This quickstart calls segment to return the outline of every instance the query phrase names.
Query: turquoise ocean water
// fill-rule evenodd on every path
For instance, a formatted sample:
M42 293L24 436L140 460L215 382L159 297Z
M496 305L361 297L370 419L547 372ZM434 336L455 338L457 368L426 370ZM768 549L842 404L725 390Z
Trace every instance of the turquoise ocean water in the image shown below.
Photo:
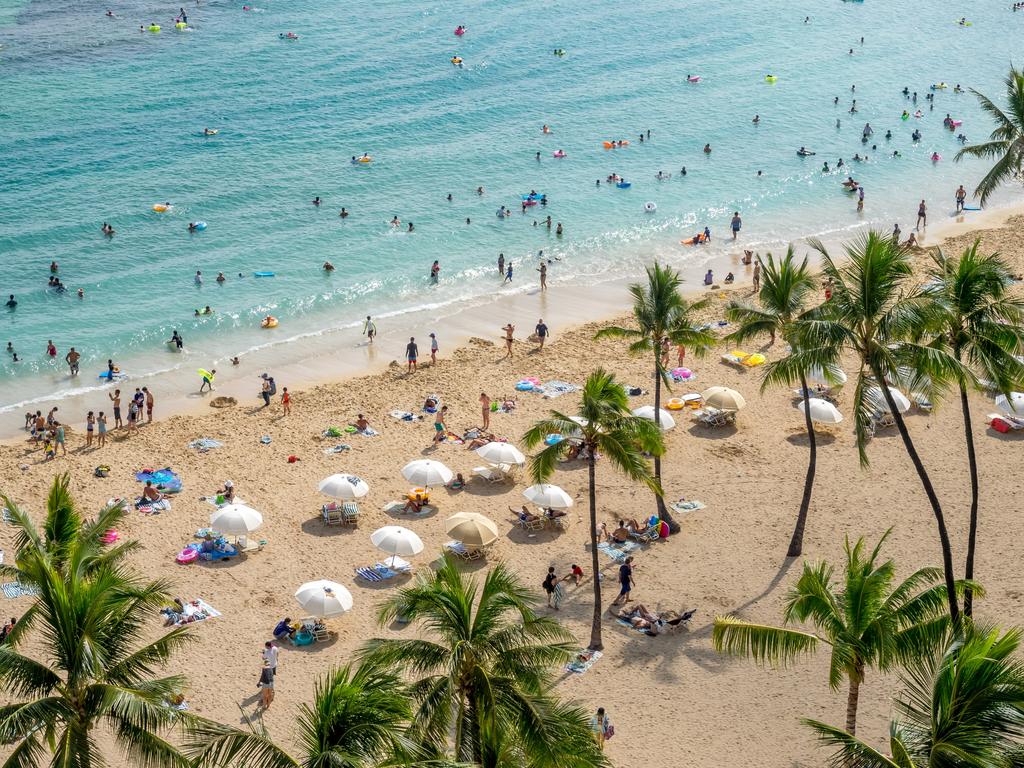
M1001 98L1003 76L1024 35L1024 13L1011 13L1009 3L921 3L899 0L727 4L658 0L636 5L557 0L541 3L456 2L288 3L283 0L206 1L186 5L191 31L173 31L179 4L110 0L114 20L97 4L0 0L0 293L19 298L16 311L0 311L0 343L12 342L23 362L0 355L0 410L21 410L26 404L95 386L109 356L133 374L199 364L297 336L354 326L368 313L391 318L425 306L438 313L532 285L538 250L553 258L550 282L585 283L635 272L638 260L656 256L686 266L714 251L685 249L677 243L706 224L723 236L733 209L744 215L741 245L762 248L806 235L838 236L866 222L910 231L917 200L928 197L933 220L949 216L958 183L972 189L984 166L951 162L958 145L941 121L949 112L973 142L991 130L972 95L952 93L956 82ZM866 152L872 160L852 168L868 193L863 217L820 163ZM47 338L84 353L80 381L43 358ZM502 288L493 264L500 250L517 265L517 282ZM924 118L901 121L904 85L917 92ZM163 344L177 327L197 361L184 363ZM548 195L549 206L519 213L519 197L533 189ZM52 258L70 292L60 296L45 287ZM594 184L614 171L633 183L627 191ZM533 222L549 214L566 229L562 238ZM859 141L865 121L872 123L877 152ZM282 319L274 333L257 328L268 312ZM391 216L416 223L412 234L389 227ZM427 275L433 259L441 260L441 281L432 287ZM627 149L602 150L602 139L629 139ZM929 112L929 84L947 82ZM367 167L349 161L365 151L375 158ZM153 20L164 27L160 35L138 31ZM217 312L195 319L192 309L208 304ZM208 221L207 230L189 235L187 223ZM494 216L502 203L516 210L508 220ZM818 152L814 159L795 156L800 144ZM151 205L171 201L173 212L158 215ZM98 231L105 220L118 230L112 239ZM318 269L325 259L338 266L330 276ZM274 270L274 278L253 279L256 270ZM200 288L192 282L198 268L207 282Z

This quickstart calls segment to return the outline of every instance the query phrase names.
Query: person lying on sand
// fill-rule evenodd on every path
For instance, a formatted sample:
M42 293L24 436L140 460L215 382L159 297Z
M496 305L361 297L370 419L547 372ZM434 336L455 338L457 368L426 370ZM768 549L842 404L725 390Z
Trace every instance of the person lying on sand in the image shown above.
M635 534L643 534L647 532L651 529L651 525L645 523L641 523L634 519L631 519L626 525L627 530Z
M470 439L467 448L471 450L475 450L487 444L496 440L495 436L490 433L486 433L478 432L476 437L468 438L469 432L468 432L463 435L463 440Z

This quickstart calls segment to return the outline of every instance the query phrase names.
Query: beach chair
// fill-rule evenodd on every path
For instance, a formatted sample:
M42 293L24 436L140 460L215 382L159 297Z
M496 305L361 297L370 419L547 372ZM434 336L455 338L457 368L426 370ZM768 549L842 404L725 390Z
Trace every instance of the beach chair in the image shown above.
M533 520L524 520L523 518L519 517L516 522L517 526L526 531L532 531L543 530L546 521L543 516Z
M444 546L445 551L465 561L471 561L479 559L483 557L484 552L483 548L475 547L468 547L461 542L455 541L449 541Z
M544 517L544 521L553 528L563 532L569 529L569 515L564 515L555 516L545 515Z
M766 361L765 355L758 353L749 353L737 349L722 355L722 361L727 364L739 367L750 368L756 367L764 364Z
M710 407L705 407L694 412L694 415L698 422L706 426L717 427L724 427L735 423L735 413L731 411L725 411Z
M505 464L489 464L485 466L477 467L472 469L473 474L485 480L490 483L500 483L514 480L514 470L512 466Z
M658 541L660 538L660 531L659 533L660 524L649 527L643 531L630 531L630 538L637 541L644 542Z
M874 435L877 430L895 426L895 419L891 413L886 411L876 411L871 414L869 429L870 434Z
M343 516L342 505L335 503L323 505L321 509L323 523L326 525L343 524L344 520Z
M347 525L358 526L359 512L358 505L354 502L344 502L341 507L342 519L342 524Z
M302 629L308 632L312 637L314 641L323 642L329 640L329 633L325 625L312 616L301 619Z
M387 581L398 576L399 572L381 564L377 563L372 566L358 567L354 569L357 577L371 583L378 583Z
M659 628L666 634L673 634L684 628L688 629L690 621L698 609L691 609L683 613L676 618L670 619L661 619L659 622Z
M923 413L931 413L934 407L933 403L929 401L927 397L920 393L911 393L912 403L917 409Z

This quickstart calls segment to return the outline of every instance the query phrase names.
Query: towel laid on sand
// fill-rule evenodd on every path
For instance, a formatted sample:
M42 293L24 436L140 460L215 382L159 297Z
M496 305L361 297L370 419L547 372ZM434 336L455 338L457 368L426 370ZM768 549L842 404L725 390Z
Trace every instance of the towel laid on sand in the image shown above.
M588 649L581 649L572 660L566 664L566 671L577 674L583 674L600 659L603 655L601 651L592 651Z

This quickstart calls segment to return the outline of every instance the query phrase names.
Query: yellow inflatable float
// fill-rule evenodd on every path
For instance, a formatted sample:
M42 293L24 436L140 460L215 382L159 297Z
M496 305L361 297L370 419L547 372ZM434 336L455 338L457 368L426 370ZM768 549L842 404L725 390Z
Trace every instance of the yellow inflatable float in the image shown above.
M162 28L158 25L154 24L147 27L148 31L153 32L160 32Z
M683 409L685 405L685 401L680 398L670 398L666 404L666 408L670 410L679 410Z
M152 205L152 210L161 213L170 211L171 206L169 203L159 203Z
M266 316L261 322L261 327L266 328L276 328L279 323L278 319L272 316Z

